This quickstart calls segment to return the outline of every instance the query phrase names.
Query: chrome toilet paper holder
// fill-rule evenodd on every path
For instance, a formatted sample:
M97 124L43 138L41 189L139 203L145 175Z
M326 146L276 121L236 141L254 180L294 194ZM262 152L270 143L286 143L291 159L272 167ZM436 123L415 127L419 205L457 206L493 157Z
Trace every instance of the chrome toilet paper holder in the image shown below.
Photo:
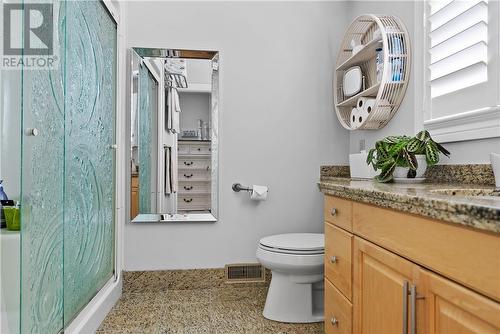
M232 186L232 190L235 192L245 191L252 192L253 190L253 188L251 187L247 187L243 186L239 183L234 183Z

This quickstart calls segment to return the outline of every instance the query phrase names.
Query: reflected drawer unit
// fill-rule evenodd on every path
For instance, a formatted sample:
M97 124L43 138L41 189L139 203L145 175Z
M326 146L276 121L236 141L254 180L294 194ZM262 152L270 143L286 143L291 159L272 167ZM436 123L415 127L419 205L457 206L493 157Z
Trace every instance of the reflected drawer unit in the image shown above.
M179 211L211 211L211 205L211 143L208 141L183 140L178 142L178 152L179 156L178 163L178 176L179 186L177 200L177 206Z
M210 195L204 195L194 194L190 195L186 194L178 194L178 211L199 211L208 210L210 207Z
M203 157L204 158L196 157L191 158L185 157L180 157L179 160L179 169L198 170L210 170L211 161L209 158Z
M210 182L206 181L182 181L180 182L179 183L179 195L204 194L209 195L211 192Z
M186 155L193 156L200 156L198 155L211 156L211 141L199 141L193 140L189 141L185 140L179 140L178 145L178 151L180 158Z
M192 181L210 181L210 175L211 177L210 171L204 170L188 170L182 169L180 165L179 168L179 173L178 178L179 182Z

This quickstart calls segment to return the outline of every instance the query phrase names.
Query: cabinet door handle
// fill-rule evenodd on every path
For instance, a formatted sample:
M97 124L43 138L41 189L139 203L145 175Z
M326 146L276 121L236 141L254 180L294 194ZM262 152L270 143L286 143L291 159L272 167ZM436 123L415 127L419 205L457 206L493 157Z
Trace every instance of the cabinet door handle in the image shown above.
M333 317L330 319L331 324L334 326L338 326L338 322L339 323L335 316L331 316Z
M330 257L330 261L333 265L334 264L338 262L338 260L336 256L332 256Z
M183 201L187 203L189 203L193 201L193 199L192 198L188 199L184 198Z
M418 296L417 293L417 289L416 285L411 285L410 290L410 303L411 311L410 326L410 330L411 334L416 334L416 320L417 322L416 315L416 300L421 299L425 299L425 296Z
M410 292L410 305L411 309L410 324L410 333L412 334L416 334L416 287L415 285L411 285Z
M330 212L332 216L335 216L337 213L337 209L336 208L332 208Z
M184 161L184 165L189 166L193 165L194 162L192 161L188 162Z
M193 186L184 186L183 188L188 191L192 190L193 188Z
M408 291L409 285L408 281L404 281L402 294L403 296L402 300L403 308L403 319L402 323L403 323L402 333L404 334L408 334Z
M184 174L183 173L184 177L189 178L193 177L193 174L187 175L188 174Z

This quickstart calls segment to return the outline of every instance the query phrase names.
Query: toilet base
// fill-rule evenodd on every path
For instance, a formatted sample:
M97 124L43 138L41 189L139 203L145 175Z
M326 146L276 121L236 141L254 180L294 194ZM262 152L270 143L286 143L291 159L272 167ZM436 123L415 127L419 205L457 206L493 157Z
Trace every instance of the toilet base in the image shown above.
M280 322L299 323L305 323L322 322L324 319L323 300L324 284L322 275L308 280L305 276L295 277L292 275L273 271L270 285L263 313L263 316L268 319ZM310 282L319 278L318 282L310 283Z

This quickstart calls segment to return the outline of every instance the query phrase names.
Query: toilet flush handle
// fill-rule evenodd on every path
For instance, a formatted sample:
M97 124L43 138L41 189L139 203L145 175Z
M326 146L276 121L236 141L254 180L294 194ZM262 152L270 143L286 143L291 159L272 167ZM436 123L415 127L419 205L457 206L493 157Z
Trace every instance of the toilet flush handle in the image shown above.
M336 208L332 208L331 211L331 215L334 216L337 214L337 209Z

